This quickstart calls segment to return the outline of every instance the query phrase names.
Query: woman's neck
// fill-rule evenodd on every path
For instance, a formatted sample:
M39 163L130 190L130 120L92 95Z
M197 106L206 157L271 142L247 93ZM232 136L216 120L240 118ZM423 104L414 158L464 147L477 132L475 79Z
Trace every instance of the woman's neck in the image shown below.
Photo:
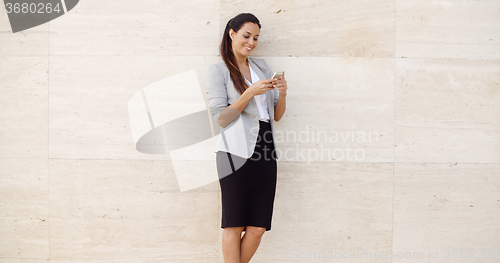
M247 57L243 57L235 55L236 62L239 68L241 69L243 66L244 68L248 67L248 64Z

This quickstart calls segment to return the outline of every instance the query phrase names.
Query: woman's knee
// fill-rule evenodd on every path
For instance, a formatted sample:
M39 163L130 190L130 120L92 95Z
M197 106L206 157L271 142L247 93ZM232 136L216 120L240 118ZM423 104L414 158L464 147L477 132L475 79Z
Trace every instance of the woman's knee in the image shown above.
M257 236L261 236L266 232L266 228L260 227L250 226L246 226L246 232L252 235Z

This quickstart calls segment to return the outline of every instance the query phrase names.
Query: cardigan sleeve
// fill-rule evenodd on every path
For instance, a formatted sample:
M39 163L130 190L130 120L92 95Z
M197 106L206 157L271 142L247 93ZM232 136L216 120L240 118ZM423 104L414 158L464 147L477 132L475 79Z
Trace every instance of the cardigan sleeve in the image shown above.
M224 81L224 77L222 73L216 64L212 64L208 70L206 89L207 90L210 109L210 111L214 119L218 122L219 115L222 110L228 106L227 92L226 87Z
M232 122L240 115L239 111L233 108L229 107L227 92L224 76L217 64L213 64L209 67L208 72L207 83L206 87L208 95L210 110L212 116L219 126L225 128Z

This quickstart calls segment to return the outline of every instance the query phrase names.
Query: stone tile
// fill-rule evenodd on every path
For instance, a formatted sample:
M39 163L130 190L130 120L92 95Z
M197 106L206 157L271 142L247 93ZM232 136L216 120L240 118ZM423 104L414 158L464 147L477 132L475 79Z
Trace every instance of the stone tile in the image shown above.
M120 2L91 0L87 1L80 1L77 6L66 15L50 22L50 56L117 56L140 55L181 55L185 56L202 55L218 55L219 38L218 34L219 2L214 0L206 1L197 0L183 1L150 1L140 2L129 0Z
M0 248L1 262L17 263L40 262L49 258L49 235L50 231L49 208L48 163L48 159L20 158L0 158L0 202Z
M0 157L19 158L47 158L48 154L48 135L47 131L48 123L48 57L26 56L7 56L0 59L0 86L2 93L0 100L1 109L0 114L0 133L3 137L0 141Z
M258 18L262 27L259 39L259 46L251 53L257 56L297 57L394 57L395 51L395 1L376 1L336 2L324 0L302 1L238 1L222 0L220 7L220 30L221 36L228 21L233 17L242 12L250 12Z
M394 253L400 252L413 254L422 251L420 258L416 258L395 260L392 262L427 262L431 261L440 262L450 261L477 262L498 262L498 258L484 259L486 249L497 249L497 256L500 243L498 237L500 233L500 196L498 190L500 186L500 164L403 164L399 163L395 165L394 194L394 238L393 247ZM475 258L467 258L461 249L467 250L472 249L470 256ZM434 258L429 259L429 252L433 253ZM453 256L464 256L460 260ZM456 255L452 250L457 248Z
M396 146L396 162L487 163L500 163L500 89L498 88L500 69L498 61L479 60L433 59L397 59L397 81L395 114Z
M500 59L500 54L500 2L494 0L476 1L450 1L440 0L434 1L396 0L396 43L397 49L396 58L457 58L480 59Z
M0 7L0 56L44 56L46 61L49 53L49 22L36 27L14 33L10 24L6 8L3 3ZM7 59L2 57L2 60Z
M205 100L208 101L205 88L207 71L210 64L220 60L215 57L196 57L192 56L166 57L133 56L129 57L62 57L51 58L50 91L50 158L118 159L168 159L168 155L160 154L145 154L136 150L131 132L128 105L132 96L147 86L157 81L188 70L195 69L200 83L200 88Z
M287 108L283 119L275 123L277 147L282 161L305 162L387 162L393 161L394 148L394 59L353 58L286 58L270 57L265 59L273 71L279 71L284 70L288 88L287 95Z
M218 213L218 192L208 187L180 193L171 166L162 161L124 160L73 160L55 159L50 161L50 213L51 221L50 258L62 262L66 260L95 260L105 262L159 261L192 262L207 262L216 257L217 236L220 219Z
M280 163L278 171L278 182L273 215L272 229L265 236L255 258L255 262L308 262L312 260L319 260L317 253L315 258L314 252L319 252L323 261L330 262L342 261L349 262L375 262L367 253L372 252L391 251L393 187L392 183L393 165L389 163ZM356 251L360 249L366 254L353 259L350 255L349 250ZM377 262L391 262L390 259L379 259ZM307 259L308 254L311 258Z

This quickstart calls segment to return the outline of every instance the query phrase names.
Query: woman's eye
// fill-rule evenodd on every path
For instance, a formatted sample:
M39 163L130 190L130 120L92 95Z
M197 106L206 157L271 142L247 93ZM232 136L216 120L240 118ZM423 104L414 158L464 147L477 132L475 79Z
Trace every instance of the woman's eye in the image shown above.
M244 35L245 38L249 38L249 36L246 36ZM257 41L259 39L255 39L255 38L253 39Z

